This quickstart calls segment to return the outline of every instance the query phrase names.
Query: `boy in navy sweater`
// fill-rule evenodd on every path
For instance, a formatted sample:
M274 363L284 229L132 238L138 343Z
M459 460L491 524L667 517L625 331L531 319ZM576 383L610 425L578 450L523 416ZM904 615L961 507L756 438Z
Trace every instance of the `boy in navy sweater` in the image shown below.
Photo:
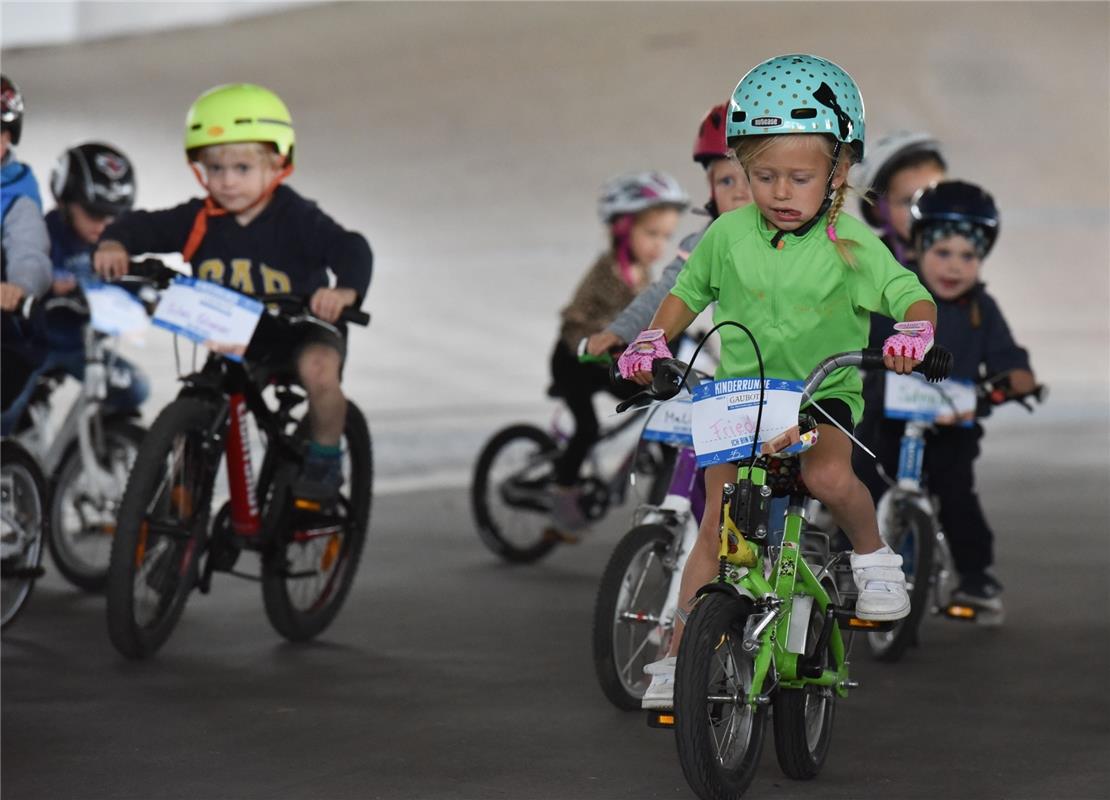
M106 229L93 260L97 272L109 278L126 273L130 254L180 251L196 276L250 294L291 293L310 297L309 309L318 319L335 324L344 308L360 306L371 277L372 251L361 235L341 227L313 203L282 183L293 170L294 133L290 113L277 95L255 84L227 84L207 91L192 105L186 120L185 148L192 168L210 195L166 210L132 213ZM333 499L342 480L340 443L346 416L346 400L339 383L345 352L345 340L317 326L302 326L276 331L265 316L244 354L247 361L289 365L307 390L312 439L303 472L294 489L298 496L326 503ZM331 287L328 272L335 274L335 285Z

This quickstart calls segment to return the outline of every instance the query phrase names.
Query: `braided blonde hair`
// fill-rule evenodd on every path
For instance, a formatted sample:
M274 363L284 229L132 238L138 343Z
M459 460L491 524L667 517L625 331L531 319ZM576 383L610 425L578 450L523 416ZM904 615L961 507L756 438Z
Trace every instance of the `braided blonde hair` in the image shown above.
M740 164L746 174L750 175L750 169L760 156L784 136L796 137L801 136L820 148L828 159L831 167L833 155L834 141L831 137L821 134L786 134L742 138L729 152ZM826 234L835 247L840 258L850 267L856 268L857 262L851 248L859 246L855 240L840 238L837 234L836 225L849 191L856 192L846 180L836 189L827 214ZM842 144L840 151L840 162L852 163L855 159L854 152L850 144Z

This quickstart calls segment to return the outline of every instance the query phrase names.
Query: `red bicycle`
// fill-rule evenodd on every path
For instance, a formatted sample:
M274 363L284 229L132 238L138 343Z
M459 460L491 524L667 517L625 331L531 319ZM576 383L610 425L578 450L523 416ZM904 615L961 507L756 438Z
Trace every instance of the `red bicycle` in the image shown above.
M207 594L216 571L261 581L267 619L282 636L294 641L308 640L327 628L340 610L355 576L368 528L372 487L372 448L367 422L355 403L348 401L342 445L344 481L336 503L328 507L293 496L291 488L299 472L307 445L307 421L295 413L307 396L288 374L211 355L199 371L187 376L177 398L158 415L139 450L121 503L108 574L107 615L110 640L125 657L140 659L153 654L170 636L194 587ZM259 296L269 313L287 323L333 327L307 313L307 299L288 295ZM252 415L266 447L258 476L254 481L248 421ZM217 473L225 454L230 499L211 517ZM243 550L258 551L262 568L258 575L235 570ZM355 324L368 325L367 314L347 309L340 319Z

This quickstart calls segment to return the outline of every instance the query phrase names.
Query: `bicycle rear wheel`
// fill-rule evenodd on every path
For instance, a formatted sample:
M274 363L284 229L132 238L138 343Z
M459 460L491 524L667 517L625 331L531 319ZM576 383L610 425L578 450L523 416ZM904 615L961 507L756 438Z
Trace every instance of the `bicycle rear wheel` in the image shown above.
M141 445L121 502L115 538L112 545L106 588L108 630L113 645L128 658L142 659L156 652L170 635L179 619L190 591L196 585L198 560L204 547L211 494L220 450L214 456L204 448L206 431L218 414L212 404L195 398L179 398L166 407L158 416Z
M663 620L665 602L674 573L674 564L667 564L666 557L676 535L666 526L656 524L635 527L624 536L611 556L601 580L595 606L593 633L593 650L595 669L602 691L615 706L624 710L638 710L650 679L643 672L644 666L666 656L670 646L674 625L673 619Z
M880 499L880 513L890 521L882 526L885 542L903 558L903 570L906 576L907 591L910 597L911 609L906 617L896 622L890 630L868 633L867 637L872 656L879 661L891 663L900 660L909 646L917 641L919 627L928 607L933 577L936 531L933 519L909 498L903 499L889 494Z
M276 631L290 641L303 641L313 638L329 626L340 610L354 580L367 535L370 514L373 477L372 441L365 417L353 402L349 401L342 442L344 483L333 514L295 515L288 511L290 503L287 478L293 478L293 469L280 470L269 503L275 517L282 517L275 549L264 556L262 567L263 598L267 617Z
M105 498L90 484L90 478L85 474L80 446L76 441L70 445L55 474L50 513L48 542L54 565L71 584L90 592L102 592L105 584L121 495L146 432L143 427L121 420L105 421L103 433L104 452L96 454L99 465L117 481L113 494Z
M747 705L745 698L752 685L754 668L753 655L745 652L742 646L745 626L754 608L747 598L714 591L697 602L685 627L677 663L674 699L676 742L680 764L689 786L703 800L732 800L741 796L750 784L759 765L764 740L766 705Z
M45 478L34 459L19 443L5 439L0 445L0 554L0 627L7 627L25 606L32 592L35 581L39 576L45 527L47 494Z
M560 541L549 533L551 504L550 490L554 483L553 461L558 452L556 444L547 433L532 425L521 424L505 428L491 438L481 452L475 466L471 486L471 507L480 538L490 550L510 563L531 563L547 555Z

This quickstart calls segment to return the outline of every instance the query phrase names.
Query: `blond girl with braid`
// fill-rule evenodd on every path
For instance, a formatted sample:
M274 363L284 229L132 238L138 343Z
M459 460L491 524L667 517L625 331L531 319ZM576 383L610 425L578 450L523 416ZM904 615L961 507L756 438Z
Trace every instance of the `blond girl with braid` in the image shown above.
M668 356L665 343L683 331L710 302L717 301L715 321L735 320L752 330L759 344L767 377L801 381L826 356L867 347L871 311L901 321L898 332L883 344L887 369L908 373L931 345L937 307L912 271L904 269L865 224L843 212L848 167L864 153L863 103L853 79L835 64L808 54L775 57L755 67L736 85L725 126L729 145L750 180L753 203L723 215L711 225L691 255L673 290L660 304L649 329L641 333L618 360L623 376L647 385L653 359ZM852 566L859 593L856 610L860 618L895 620L910 612L900 558L880 540L872 497L852 470L849 432L864 412L858 369L841 369L822 382L808 410L819 423L819 442L802 455L803 478L810 493L825 504L853 543ZM720 502L724 483L736 479L736 465L723 464L706 469L706 507L699 537L685 565L680 600L687 612L696 591L716 575ZM745 333L733 327L721 328L721 358L717 378L759 376L757 357ZM644 668L653 679L643 699L645 709L672 706L674 666L683 628L677 624L669 657Z

